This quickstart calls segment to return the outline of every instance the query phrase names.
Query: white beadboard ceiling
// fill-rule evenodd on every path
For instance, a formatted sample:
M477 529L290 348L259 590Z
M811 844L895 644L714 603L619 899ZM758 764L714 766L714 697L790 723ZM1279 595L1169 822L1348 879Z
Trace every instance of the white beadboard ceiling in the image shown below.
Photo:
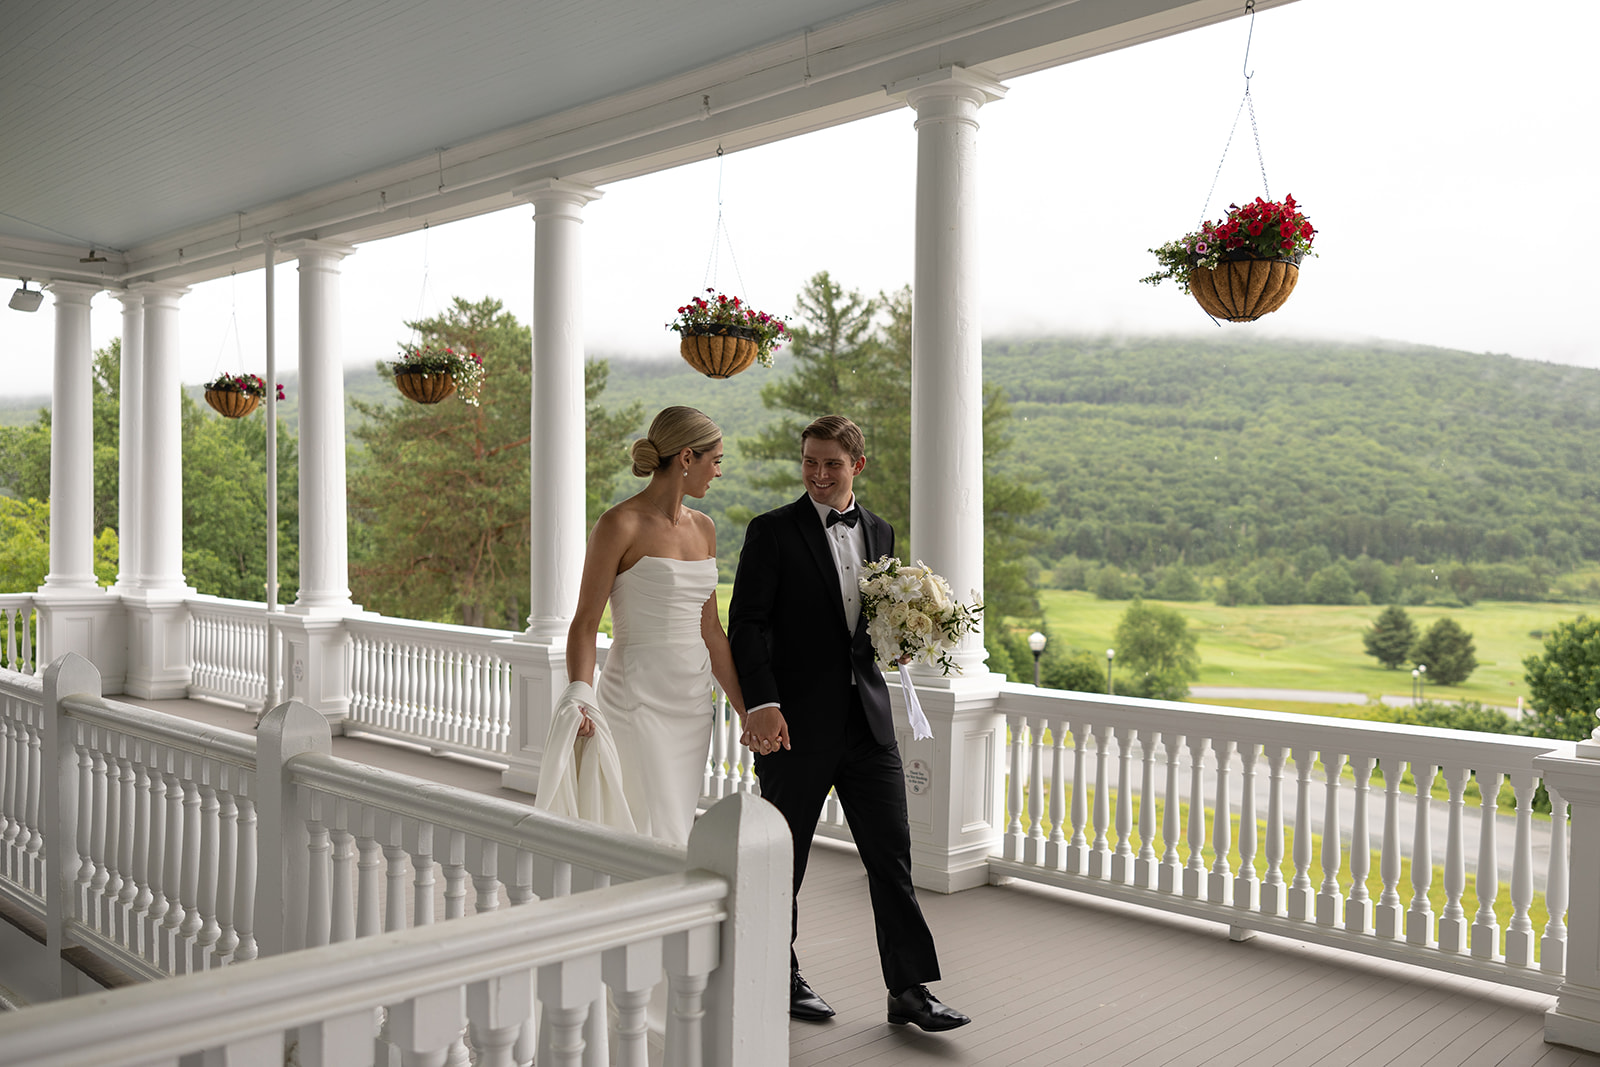
M601 183L703 157L721 143L735 149L901 106L884 87L946 67L964 66L1000 79L1241 14L1236 0L263 0L0 0L0 273L124 282L145 279L197 280L257 259L263 238L369 239L509 205L518 187L547 177ZM107 262L79 264L92 246Z

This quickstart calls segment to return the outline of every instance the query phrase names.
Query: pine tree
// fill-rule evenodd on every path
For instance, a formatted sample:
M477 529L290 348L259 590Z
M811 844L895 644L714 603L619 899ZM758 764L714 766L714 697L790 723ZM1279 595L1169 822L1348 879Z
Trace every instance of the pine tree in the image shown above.
M1412 657L1416 663L1427 665L1427 682L1440 685L1456 685L1466 680L1477 666L1474 645L1470 634L1451 618L1439 618L1412 649Z
M1363 636L1363 645L1366 652L1378 660L1385 668L1394 669L1408 662L1412 647L1416 643L1418 635L1416 626L1406 611L1398 605L1391 605L1382 612L1373 625Z

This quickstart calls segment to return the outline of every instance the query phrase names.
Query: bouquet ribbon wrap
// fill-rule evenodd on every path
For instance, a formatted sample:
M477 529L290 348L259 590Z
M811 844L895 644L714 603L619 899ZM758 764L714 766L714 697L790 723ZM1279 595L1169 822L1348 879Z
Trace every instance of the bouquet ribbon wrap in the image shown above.
M908 670L902 665L899 674L909 720L912 730L914 740L930 740L933 736L930 724L922 709Z

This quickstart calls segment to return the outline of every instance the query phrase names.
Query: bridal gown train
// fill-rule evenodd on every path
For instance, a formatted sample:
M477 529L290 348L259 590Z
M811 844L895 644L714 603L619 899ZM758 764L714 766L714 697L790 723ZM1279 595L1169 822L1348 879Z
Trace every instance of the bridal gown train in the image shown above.
M687 561L647 555L615 578L610 596L613 640L596 688L596 698L609 723L619 759L628 807L638 831L677 844L687 843L700 793L712 730L712 679L709 656L701 631L701 613L706 600L714 593L718 577L715 559Z

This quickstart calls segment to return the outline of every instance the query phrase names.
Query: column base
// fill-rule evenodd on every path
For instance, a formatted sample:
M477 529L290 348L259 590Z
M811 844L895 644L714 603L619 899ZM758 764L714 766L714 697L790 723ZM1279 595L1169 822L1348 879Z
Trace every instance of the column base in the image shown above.
M121 595L126 619L126 678L120 692L147 700L180 699L187 697L191 676L187 598L197 594L193 588L180 587L158 591L134 590Z
M351 642L345 627L345 619L366 613L358 605L344 604L312 607L294 604L275 617L273 623L283 642L285 691L282 698L299 701L324 717L334 735L342 733L342 724L348 717L352 699L351 679L352 673Z
M1545 1013L1544 1038L1546 1042L1600 1053L1600 998L1599 991L1575 988L1564 984L1558 991L1558 1005Z
M120 596L97 587L85 590L53 590L47 585L34 594L34 605L38 614L39 662L41 666L69 652L76 653L89 660L101 674L103 695L123 694L126 682L129 638L126 616Z
M507 755L508 767L502 774L502 786L530 794L537 792L546 738L556 701L568 684L565 657L565 637L525 633L515 638L493 642L494 646L511 662L513 673L512 721Z
M919 888L946 894L989 884L989 859L1003 834L1003 772L1005 719L996 707L1003 676L986 672L968 676L916 678L917 695L935 736L930 740L912 741L909 724L896 729L906 777L913 884ZM897 723L906 724L903 692L896 679L888 686Z

